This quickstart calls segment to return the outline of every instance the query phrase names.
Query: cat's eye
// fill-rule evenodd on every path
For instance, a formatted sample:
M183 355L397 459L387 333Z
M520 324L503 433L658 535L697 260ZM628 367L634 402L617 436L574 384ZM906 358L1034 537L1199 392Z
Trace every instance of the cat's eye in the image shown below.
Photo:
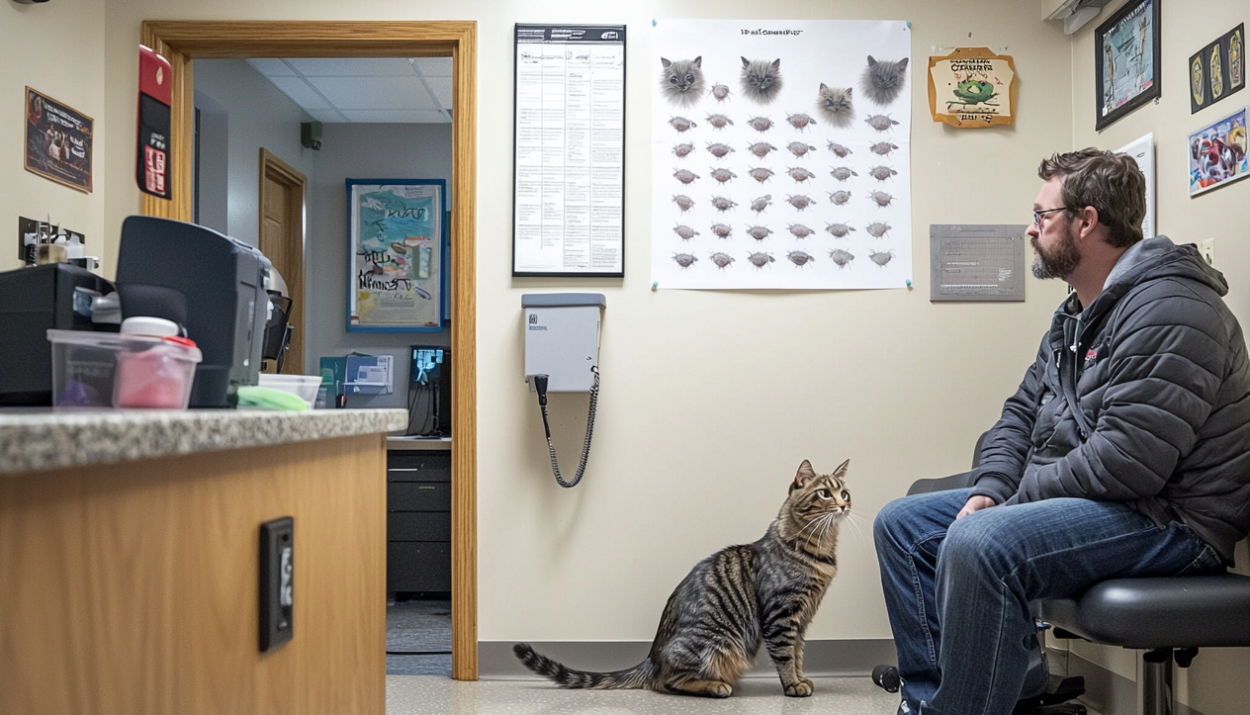
M845 501L849 501L850 497L849 492L848 492L844 490L841 493L841 498Z
M817 492L817 496L823 499L832 499L832 493L827 489L821 489Z

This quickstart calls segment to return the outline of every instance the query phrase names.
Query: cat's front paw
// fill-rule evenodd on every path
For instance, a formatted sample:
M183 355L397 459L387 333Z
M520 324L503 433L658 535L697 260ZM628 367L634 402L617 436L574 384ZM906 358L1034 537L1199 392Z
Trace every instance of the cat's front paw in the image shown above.
M814 691L814 687L813 682L809 679L802 680L785 686L784 692L787 697L808 697L812 695Z

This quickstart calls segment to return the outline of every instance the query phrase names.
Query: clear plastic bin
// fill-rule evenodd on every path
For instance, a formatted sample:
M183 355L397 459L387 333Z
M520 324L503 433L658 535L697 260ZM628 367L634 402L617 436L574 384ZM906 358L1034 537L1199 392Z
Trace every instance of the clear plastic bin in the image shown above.
M53 404L56 409L125 407L168 409L185 409L188 404L196 366L202 359L199 349L174 340L155 337L84 331L48 330L47 335L52 345L52 372Z

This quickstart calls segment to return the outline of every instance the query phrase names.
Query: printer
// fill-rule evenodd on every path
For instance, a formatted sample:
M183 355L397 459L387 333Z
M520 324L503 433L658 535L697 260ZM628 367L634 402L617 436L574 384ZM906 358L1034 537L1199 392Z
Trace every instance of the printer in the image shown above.
M237 403L237 387L257 384L270 306L266 283L271 262L256 248L203 226L174 220L132 215L122 223L116 279L123 317L150 316L172 320L185 328L186 336L196 343L204 357L196 370L189 403L190 408L231 407Z

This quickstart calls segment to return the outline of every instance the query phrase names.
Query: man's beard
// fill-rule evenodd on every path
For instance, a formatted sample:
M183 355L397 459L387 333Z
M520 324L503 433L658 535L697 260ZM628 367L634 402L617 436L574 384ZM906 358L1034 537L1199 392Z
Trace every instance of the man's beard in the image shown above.
M1050 278L1067 279L1076 269L1080 261L1080 256L1070 231L1065 229L1055 247L1048 252L1040 248L1036 237L1031 239L1031 244L1036 254L1032 267L1032 274L1039 279L1046 279Z

